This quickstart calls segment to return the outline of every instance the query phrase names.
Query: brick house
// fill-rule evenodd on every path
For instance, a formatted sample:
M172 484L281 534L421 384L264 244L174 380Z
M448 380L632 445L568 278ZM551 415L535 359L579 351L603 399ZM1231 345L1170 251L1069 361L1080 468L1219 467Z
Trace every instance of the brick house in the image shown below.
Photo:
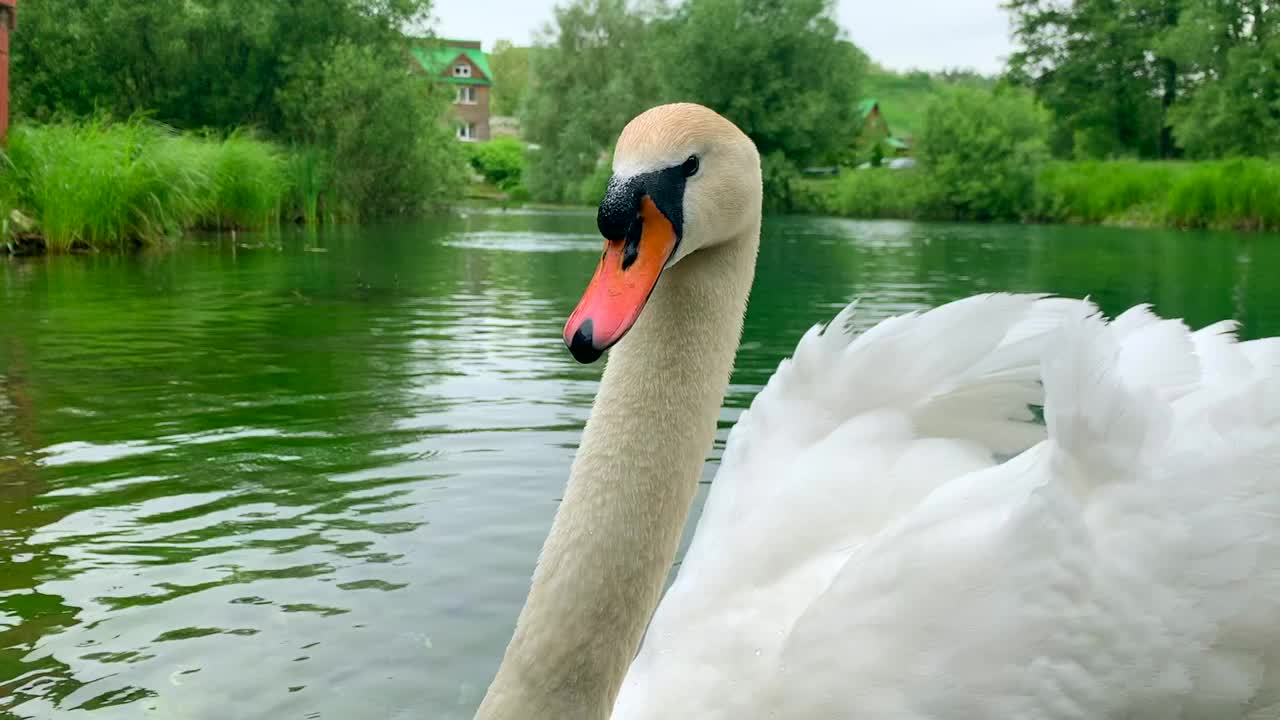
M493 75L479 41L440 40L427 44L416 45L409 50L418 70L434 77L436 81L449 85L454 91L454 120L458 139L466 142L487 141L491 138L490 121L490 97Z

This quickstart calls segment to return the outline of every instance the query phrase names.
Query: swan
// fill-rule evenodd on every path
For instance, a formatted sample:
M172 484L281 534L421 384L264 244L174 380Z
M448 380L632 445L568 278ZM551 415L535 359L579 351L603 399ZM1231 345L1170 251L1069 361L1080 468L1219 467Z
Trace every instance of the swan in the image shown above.
M1230 322L1192 331L1139 305L1108 322L1088 300L1009 294L982 295L882 321L859 335L849 329L856 305L807 332L734 426L691 544L669 588L663 594L727 387L754 272L761 222L761 168L754 143L728 120L697 104L651 108L628 123L617 141L611 180L597 216L605 247L586 292L564 328L573 357L590 363L612 348L559 508L509 645L475 717L485 720L947 718L1277 718L1280 706L1280 340L1235 341Z

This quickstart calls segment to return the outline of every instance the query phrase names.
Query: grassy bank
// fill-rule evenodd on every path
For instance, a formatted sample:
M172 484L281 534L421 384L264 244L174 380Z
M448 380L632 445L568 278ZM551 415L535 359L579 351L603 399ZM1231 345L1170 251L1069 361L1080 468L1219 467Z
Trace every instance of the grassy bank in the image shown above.
M995 219L1037 222L1253 230L1280 230L1280 164L1263 158L1205 162L1150 162L1135 161L1049 162L1036 174L1034 193L1015 205L1012 215ZM847 171L834 180L805 180L805 210L849 217L876 218L969 219L942 201L945 191L925 169ZM974 172L972 183L982 183L982 172Z
M63 252L119 249L156 242L192 229L261 229L287 219L317 220L321 216L329 173L324 157L315 151L291 152L241 132L222 137L180 134L147 122L113 123L87 122L83 123L17 126L12 132L0 182L0 208L6 221L4 241L11 250ZM25 220L15 222L15 208Z

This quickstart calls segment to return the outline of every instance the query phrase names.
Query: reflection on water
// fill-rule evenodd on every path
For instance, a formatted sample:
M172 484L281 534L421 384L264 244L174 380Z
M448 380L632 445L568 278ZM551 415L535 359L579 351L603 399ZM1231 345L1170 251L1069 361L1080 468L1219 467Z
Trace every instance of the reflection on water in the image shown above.
M20 717L309 718L470 717L508 639L538 547L552 516L601 368L576 365L559 342L560 327L584 286L600 249L591 212L472 212L426 224L290 235L267 242L214 239L140 257L61 258L0 264L0 715ZM727 428L803 332L857 295L864 298L859 323L988 290L1038 290L1092 296L1111 313L1141 300L1198 325L1226 316L1241 320L1246 337L1280 333L1280 286L1265 281L1280 259L1275 237L1064 228L954 226L810 219L771 219L715 458Z

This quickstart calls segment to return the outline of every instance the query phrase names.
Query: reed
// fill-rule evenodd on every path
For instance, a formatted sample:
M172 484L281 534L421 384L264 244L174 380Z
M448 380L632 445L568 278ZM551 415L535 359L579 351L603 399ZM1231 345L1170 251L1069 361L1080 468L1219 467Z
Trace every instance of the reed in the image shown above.
M13 206L32 216L48 252L115 250L160 241L192 228L225 229L260 229L276 223L289 190L288 158L277 146L240 132L223 137L182 134L143 119L117 123L99 120L14 127L0 185L0 211Z

